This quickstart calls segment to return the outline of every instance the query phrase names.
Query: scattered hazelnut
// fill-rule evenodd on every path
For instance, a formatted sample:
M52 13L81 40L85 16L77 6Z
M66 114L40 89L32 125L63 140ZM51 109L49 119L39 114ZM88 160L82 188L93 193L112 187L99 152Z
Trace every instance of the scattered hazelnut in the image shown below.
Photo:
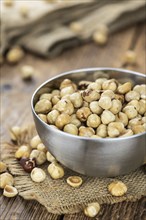
M12 141L17 141L21 133L21 128L18 126L14 126L10 129L9 133L10 131L10 136Z
M30 154L30 158L34 158L36 160L36 164L39 165L40 165L46 162L46 154L42 151L36 150L32 150L32 152Z
M81 187L82 182L83 182L81 177L77 176L71 176L67 178L67 183L71 186L75 188L79 187L80 185Z
M39 183L44 181L46 177L46 175L44 171L40 168L34 168L31 172L31 179L35 182Z
M8 51L8 52L6 56L7 61L12 64L14 64L18 62L24 57L24 53L22 49L23 48L21 48L17 46L18 47L15 47Z
M41 143L37 145L37 150L42 151L45 153L47 152L47 150L46 146L42 143Z
M24 65L26 66L22 66L21 71L23 81L24 80L31 80L35 72L33 67L28 65Z
M33 137L30 142L30 146L34 149L37 148L38 144L40 144L42 142L39 136L37 135Z
M137 57L135 52L131 50L127 50L129 51L126 51L125 56L125 62L128 64L135 64L136 62L136 57Z
M29 12L29 8L25 5L22 5L19 10L21 15L23 16L21 17L28 17Z
M83 28L82 24L78 22L71 22L69 26L72 31L76 33L77 33L77 34L82 32Z
M101 31L96 31L95 33L94 31L93 38L94 42L97 43L97 44L102 46L106 44L108 40L108 35L105 33Z
M100 206L99 203L95 202L88 204L86 208L84 210L84 214L89 217L94 217L98 214L100 210Z
M0 176L0 188L3 188L4 189L6 185L13 185L14 183L14 179L12 175L6 172L4 174L3 172Z
M48 167L48 172L53 179L58 179L63 177L64 175L64 170L62 166L60 165L55 161L53 161Z
M46 153L47 161L52 162L57 160L55 158L49 151Z
M7 7L9 7L13 6L14 2L14 0L3 0L3 4Z
M4 162L0 161L0 173L2 173L6 171L7 170L7 166Z
M34 158L23 158L25 157L21 158L19 162L20 164L26 172L30 173L35 167L36 166L36 162Z
M111 183L108 185L108 191L114 196L123 196L127 191L127 186L121 181L115 181Z
M7 197L15 197L18 193L17 189L14 187L10 185L6 185L3 192L3 195Z
M22 145L22 147L21 145L15 153L15 157L18 159L22 158L23 157L27 157L25 158L29 157L31 151L30 147L26 145Z

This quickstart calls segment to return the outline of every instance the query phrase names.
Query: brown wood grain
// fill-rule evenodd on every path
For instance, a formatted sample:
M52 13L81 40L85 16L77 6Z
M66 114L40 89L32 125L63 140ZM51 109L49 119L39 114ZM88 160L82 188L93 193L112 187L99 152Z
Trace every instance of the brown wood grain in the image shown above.
M142 72L146 72L145 65L145 25L138 25L111 36L108 43L105 47L98 47L93 42L67 51L58 57L52 60L45 60L26 53L25 58L18 64L14 66L4 64L1 69L1 125L1 141L9 140L8 128L14 125L20 125L29 123L33 121L30 106L30 101L33 91L43 82L49 78L65 71L79 68L92 67L123 67L123 57L127 49L134 49L137 54L138 64L134 66L127 66L127 68ZM41 220L39 219L48 220L57 220L61 219L68 220L87 220L88 218L83 215L83 213L71 215L59 216L48 213L47 210L36 201L26 201L22 198L18 196L12 199L5 198L1 196L0 220ZM145 206L146 200L142 199L134 203L126 202L113 205L103 205L100 214L94 219L103 220L118 220L116 219L125 220L142 220L146 219L146 208ZM36 70L36 73L34 79L31 83L22 81L20 72L20 68L25 64L33 65Z

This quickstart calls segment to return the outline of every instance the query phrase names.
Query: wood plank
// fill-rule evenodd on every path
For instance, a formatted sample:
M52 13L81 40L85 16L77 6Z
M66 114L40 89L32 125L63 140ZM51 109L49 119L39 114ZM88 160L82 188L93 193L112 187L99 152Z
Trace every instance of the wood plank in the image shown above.
M2 196L0 196L0 212L1 210L0 217L1 215L0 219L3 220L32 220L30 219L39 220L43 220L41 219L50 220L59 220L59 216L57 215L52 214L47 211L45 207L41 206L38 202L34 201L27 201L18 196L10 199Z

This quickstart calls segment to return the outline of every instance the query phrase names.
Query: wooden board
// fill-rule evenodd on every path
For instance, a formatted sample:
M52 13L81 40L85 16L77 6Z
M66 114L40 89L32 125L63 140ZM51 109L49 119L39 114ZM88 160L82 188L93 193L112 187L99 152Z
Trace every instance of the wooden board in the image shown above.
M136 51L138 59L138 64L134 66L127 66L127 68L146 73L145 64L145 27L143 24L119 32L110 37L108 44L104 47L98 47L93 42L67 51L58 57L52 60L46 60L27 54L23 60L19 64L12 66L6 64L1 67L1 86L0 84L1 91L1 121L2 125L1 132L1 141L9 140L8 128L15 125L20 125L29 123L33 121L30 106L30 101L33 91L43 82L49 78L65 71L79 68L92 67L123 67L123 58L125 53L128 49L132 49ZM5 198L1 195L1 220L37 220L41 219L48 220L85 220L89 219L81 213L72 215L59 216L48 213L47 210L35 201L26 201L18 196L12 199ZM125 202L113 205L103 205L100 214L94 219L103 220L114 220L118 219L125 220L144 220L146 217L145 198L133 203ZM29 84L21 80L20 68L25 64L34 66L36 70L36 74L33 81Z

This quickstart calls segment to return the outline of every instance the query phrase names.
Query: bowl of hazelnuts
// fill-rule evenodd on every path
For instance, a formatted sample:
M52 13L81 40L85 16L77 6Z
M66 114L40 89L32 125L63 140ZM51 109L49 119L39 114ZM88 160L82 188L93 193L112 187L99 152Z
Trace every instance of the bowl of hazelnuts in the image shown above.
M50 79L41 85L34 93L32 97L31 104L32 110L37 131L44 144L56 159L65 166L79 173L90 176L97 176L112 177L125 174L136 169L143 164L146 153L146 75L127 70L112 68L89 68L85 69L75 70L61 74L55 77Z

